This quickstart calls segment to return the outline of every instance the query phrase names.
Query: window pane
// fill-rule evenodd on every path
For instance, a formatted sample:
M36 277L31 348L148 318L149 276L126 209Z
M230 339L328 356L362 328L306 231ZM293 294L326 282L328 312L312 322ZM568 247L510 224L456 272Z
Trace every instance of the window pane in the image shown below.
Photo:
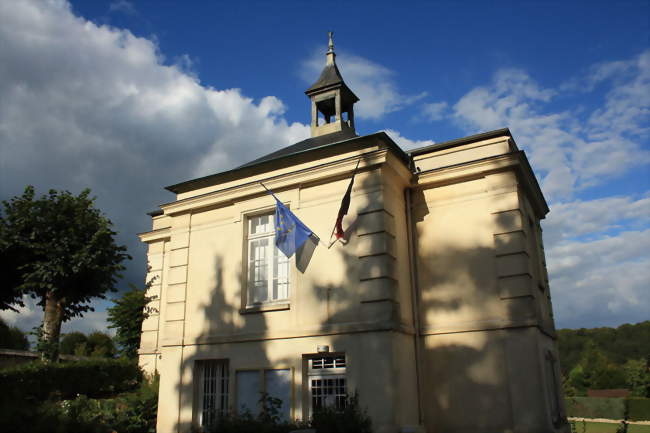
M240 414L247 410L250 411L253 416L257 416L259 412L259 402L261 386L259 371L239 371L236 373L237 387L237 405L236 409Z
M266 391L270 397L276 398L282 400L282 405L279 411L284 420L288 420L290 418L291 404L291 375L289 369L284 369L280 370L265 370Z
M250 303L256 303L265 302L268 298L268 252L270 240L269 237L250 241L249 246L249 273Z
M273 252L274 256L273 271L274 278L273 283L273 290L272 295L274 300L288 299L289 281L289 260L277 247L273 247Z
M273 220L274 216L271 214L266 215L257 216L249 218L249 234L253 235L265 233L273 233Z

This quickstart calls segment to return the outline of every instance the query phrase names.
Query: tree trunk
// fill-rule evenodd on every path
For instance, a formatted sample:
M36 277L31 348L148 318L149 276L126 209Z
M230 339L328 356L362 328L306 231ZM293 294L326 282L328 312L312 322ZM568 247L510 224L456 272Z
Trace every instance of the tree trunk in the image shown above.
M57 298L52 291L48 291L46 295L43 323L43 332L41 346L41 355L42 359L53 361L58 361L59 355L59 340L63 314L62 304L63 300Z

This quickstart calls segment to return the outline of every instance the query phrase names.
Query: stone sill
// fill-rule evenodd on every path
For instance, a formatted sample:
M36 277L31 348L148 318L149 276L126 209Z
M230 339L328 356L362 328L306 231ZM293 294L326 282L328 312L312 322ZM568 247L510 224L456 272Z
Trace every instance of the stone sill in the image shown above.
M290 309L290 303L275 303L273 304L266 304L250 306L240 309L240 314L252 314L268 312L275 311L282 311Z

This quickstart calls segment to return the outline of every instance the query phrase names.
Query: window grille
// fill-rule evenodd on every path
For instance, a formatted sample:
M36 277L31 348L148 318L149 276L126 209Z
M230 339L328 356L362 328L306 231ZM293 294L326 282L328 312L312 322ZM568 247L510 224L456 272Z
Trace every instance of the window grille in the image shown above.
M333 407L337 410L342 410L345 408L347 392L346 391L346 381L345 377L333 376L331 377L321 377L313 378L310 380L312 412L327 406L329 407Z
M311 359L311 369L320 369L343 368L346 366L345 360L345 356L324 356L326 357L315 358Z
M228 407L228 372L227 363L223 361L210 360L206 361L197 361L196 366L198 372L199 382L198 386L199 398L199 403L198 424L203 428L208 429L213 425L217 418L225 414Z

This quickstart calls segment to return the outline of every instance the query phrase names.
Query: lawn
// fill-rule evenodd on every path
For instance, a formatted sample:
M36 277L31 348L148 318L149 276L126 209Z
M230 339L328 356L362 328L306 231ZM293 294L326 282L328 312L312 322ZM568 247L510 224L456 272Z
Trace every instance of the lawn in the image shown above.
M616 433L619 424L611 423L587 422L584 423L584 430L582 421L575 421L576 433ZM628 433L650 433L650 425L644 425L628 424Z

